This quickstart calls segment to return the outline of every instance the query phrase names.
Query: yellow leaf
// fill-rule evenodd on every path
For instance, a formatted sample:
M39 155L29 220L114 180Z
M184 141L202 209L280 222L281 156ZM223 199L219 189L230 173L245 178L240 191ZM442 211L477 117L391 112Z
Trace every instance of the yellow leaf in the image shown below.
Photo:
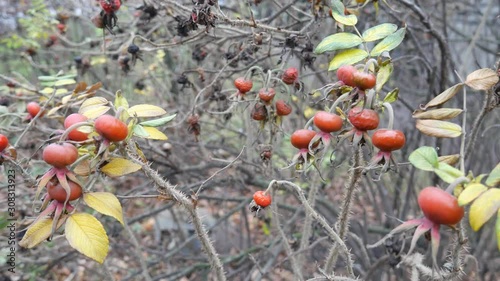
M68 93L68 90L66 89L57 89L55 95L60 95Z
M93 192L91 193L85 193L83 197L84 200L87 205L102 214L110 216L116 219L124 226L122 206L119 201L115 195L111 193L105 192Z
M425 134L430 136L444 138L454 138L460 136L462 133L462 129L459 125L449 122L445 121L433 120L423 120L419 119L416 123L416 128Z
M391 62L381 67L380 67L380 68L377 74L376 81L376 92L378 93L389 79L393 71L393 65Z
M496 225L495 229L496 227L497 244L498 249L500 250L500 208L497 214L497 220Z
M366 58L369 54L365 51L361 49L348 49L350 50L345 50L337 53L334 58L330 61L328 70L331 71L338 69L340 66L354 64Z
M161 140L168 140L168 137L163 133L157 129L153 127L149 127L145 126L144 129L149 135L146 137L144 137L148 139Z
M57 106L52 108L47 112L47 116L51 116L55 114L57 111L63 107L63 105L59 105L61 106Z
M76 175L81 176L87 176L91 174L91 168L90 161L88 160L83 160L82 162L81 160L77 166L73 168L73 171Z
M105 173L107 176L112 177L116 177L124 175L135 172L141 169L141 166L126 159L120 158L113 158L110 162L103 167L101 168L101 172Z
M464 190L460 193L458 200L458 204L461 206L467 205L469 203L473 201L488 189L487 187L479 183L471 183L466 186Z
M413 113L413 118L420 119L426 119L443 120L447 120L455 118L457 116L463 112L463 110L458 108L438 108L440 109L435 109L426 111L418 110Z
M54 88L46 87L44 89L40 91L41 94L45 94L48 95L53 93L54 92Z
M66 95L68 96L64 96L61 100L62 104L65 105L72 99L73 95Z
M445 163L452 166L458 163L459 159L460 159L460 155L458 154L452 154L454 155L449 155L439 156L438 159L439 162Z
M130 108L127 100L123 95L121 91L117 91L115 97L114 106L117 108L122 107L126 109Z
M472 88L476 90L487 90L494 86L499 80L498 74L493 70L488 68L483 68L485 69L480 69L473 72L468 75L466 79L465 84Z
M139 105L135 105L128 109L128 113L132 116L143 117L154 117L166 114L167 112L163 109L160 107L152 105L146 104L141 104Z
M107 60L105 56L99 56L97 57L92 57L91 60L90 64L93 66L96 65L106 63Z
M305 118L309 119L309 118L313 117L316 112L316 110L314 110L314 109L310 107L306 107L306 108L303 113Z
M77 82L73 79L63 79L56 81L54 84L54 86L62 86L74 84Z
M102 97L93 97L86 100L82 103L81 108L82 109L86 107L100 105L106 105L108 104L108 100Z
M48 217L39 220L39 221L29 227L22 239L19 243L20 246L27 248L31 248L37 245L48 238L51 233L53 219Z
M108 237L101 223L96 218L89 214L83 213L74 213L68 219L65 228L66 238L71 246L72 247L84 255L102 264L109 251L109 244Z
M110 108L111 107L107 106L98 105L96 106L86 107L83 109L82 107L79 112L79 113L85 116L89 119L94 119L106 113Z
M491 171L487 178L485 183L489 186L493 187L498 186L500 186L500 163L498 163L495 168Z
M485 192L478 198L472 203L470 210L469 218L470 224L473 230L477 231L497 212L500 207L500 189L496 188L491 188Z
M435 97L425 105L423 109L427 109L429 107L437 106L442 104L446 102L455 96L458 91L463 88L463 84L459 83L449 88L437 96Z

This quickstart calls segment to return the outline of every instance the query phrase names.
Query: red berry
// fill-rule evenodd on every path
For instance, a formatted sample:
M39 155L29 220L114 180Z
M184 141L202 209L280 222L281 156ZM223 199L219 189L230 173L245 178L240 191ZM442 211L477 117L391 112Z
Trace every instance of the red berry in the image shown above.
M373 145L382 151L388 152L401 149L405 143L405 136L403 132L398 130L380 129L374 132L372 137L372 141Z
M286 69L282 76L282 81L286 84L291 85L295 83L298 77L298 72L297 68L293 67L289 67L291 68Z
M253 85L253 83L251 80L247 80L243 77L238 77L234 82L235 87L243 94L248 92L252 89Z
M337 71L337 75L338 79L344 83L344 84L352 87L356 86L355 82L354 81L354 76L356 72L357 74L357 70L354 66L350 65L345 65L340 67Z
M275 95L275 90L272 88L262 88L259 92L259 98L263 101L267 103L273 100L273 99Z
M76 123L84 122L88 120L88 118L82 114L74 113L68 116L67 116L64 122L64 126L66 130L67 129ZM68 139L72 140L73 141L84 141L88 139L88 134L77 130L78 129L73 129L68 135Z
M47 191L50 198L57 201L61 203L63 203L66 201L67 193L63 186L59 183L55 184L50 181L47 185ZM82 195L82 187L76 183L72 181L68 180L68 184L70 188L69 202L70 201L75 200L81 197Z
M352 125L357 129L363 131L372 130L377 128L379 124L379 118L377 112L371 109L364 109L361 107L355 107L350 110L348 114L348 118Z
M433 187L425 187L420 193L418 197L418 203L426 218L436 224L451 225L457 224L464 216L464 208L459 206L456 198L447 192L439 188Z
M283 100L277 100L275 104L276 108L276 112L278 116L285 116L290 114L292 110L292 107L289 105Z
M103 10L108 14L118 11L121 5L121 1L119 0L100 0L100 4Z
M0 152L1 152L7 148L9 144L8 138L5 135L1 134L0 135Z
M342 128L343 122L342 118L335 114L324 111L320 111L315 114L313 121L316 127L322 131L328 133L338 131Z
M43 155L42 156L44 161L49 164L57 168L63 168L74 163L78 157L78 152L77 148L73 145L68 143L61 144L51 144L46 147L43 151Z
M62 23L58 23L60 24L57 24L57 29L62 33L64 33L66 30L66 25Z
M316 134L316 132L311 130L305 129L300 129L298 130L297 130L292 134L290 139L293 146L299 149L303 149L308 148L309 144Z
M257 102L252 110L251 115L252 119L259 121L262 121L267 119L267 111L266 107L262 104L258 103Z
M256 204L261 207L264 208L270 205L272 201L270 194L267 194L263 191L256 191L253 196L253 199Z
M362 72L356 72L354 75L354 82L355 86L362 90L370 89L374 87L376 84L376 78L374 74Z
M117 142L124 140L128 134L128 129L127 125L118 119L110 115L102 115L96 119L94 124L96 132L108 141Z
M29 102L26 107L29 114L33 119L39 112L41 108L39 104L36 102Z

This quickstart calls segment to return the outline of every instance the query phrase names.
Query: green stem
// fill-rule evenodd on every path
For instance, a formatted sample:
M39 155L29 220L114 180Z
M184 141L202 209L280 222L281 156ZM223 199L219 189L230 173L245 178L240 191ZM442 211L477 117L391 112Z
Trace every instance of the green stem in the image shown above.
M469 179L466 177L463 176L456 179L447 187L445 191L448 193L453 194L454 189L460 184L464 182L469 182Z
M373 102L375 95L375 90L374 92L371 88L370 91L369 89L367 94L366 92L366 103L364 107L365 108L371 109L373 106Z
M329 111L330 113L334 112L339 103L340 103L346 100L349 96L349 93L350 92L346 93L340 96L333 104Z
M389 117L388 129L391 130L393 129L394 119L394 114L391 104L387 102L386 101L383 105L387 110Z
M79 122L74 124L67 128L61 136L59 140L59 142L64 142L62 141L66 140L66 139L70 132L79 127L88 125L89 126L93 125L90 122L86 121L82 122Z
M374 69L376 69L378 67L378 63L377 63L376 59L372 58L368 60L364 67L364 72L368 73L369 72L369 68L372 63L374 65Z

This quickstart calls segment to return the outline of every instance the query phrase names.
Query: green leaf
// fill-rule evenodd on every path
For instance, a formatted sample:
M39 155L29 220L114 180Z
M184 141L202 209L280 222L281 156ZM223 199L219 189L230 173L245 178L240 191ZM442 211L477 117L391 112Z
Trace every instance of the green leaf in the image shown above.
M345 8L345 7L341 1L339 0L331 0L330 3L331 9L332 7L332 12L341 13L343 13Z
M376 81L376 86L375 88L377 93L378 93L389 79L393 71L393 64L391 63L386 63L388 64L381 66L377 74Z
M396 88L395 89L388 93L384 98L383 102L387 102L390 103L395 102L398 98L399 90L400 89Z
M59 78L55 76L39 76L38 79L39 81L50 82L57 81Z
M149 133L145 130L143 126L137 124L133 126L133 132L135 136L141 137L145 138L149 136Z
M335 20L340 23L348 26L352 26L356 25L357 21L357 17L354 15L345 15L344 13L345 7L343 3L339 0L333 0L329 3L332 9L332 15Z
M432 171L439 166L438 157L436 150L433 147L423 146L412 152L409 157L409 161L417 168L426 171Z
M145 121L138 124L145 126L156 127L161 126L166 124L172 120L176 117L176 114L174 114L162 118L151 120Z
M495 188L491 188L485 192L478 198L472 203L470 210L469 218L470 224L473 230L477 231L497 212L500 207L500 189Z
M460 194L458 198L458 203L461 207L462 206L466 205L473 201L488 189L487 187L479 183L469 183L465 188Z
M358 20L355 14L347 15L346 16L343 12L341 13L333 12L332 10L332 15L335 20L339 23L343 24L347 26L352 26L356 25Z
M405 36L405 34L406 28L402 28L390 35L376 45L372 50L370 54L372 56L377 56L384 52L393 50L394 49L401 44Z
M394 33L397 29L397 25L389 23L384 23L379 25L372 27L368 29L363 32L362 37L365 42L370 42L385 38L386 37Z
M495 187L500 185L500 163L498 163L495 168L491 171L488 177L485 182L488 186Z
M73 79L63 79L56 81L54 85L55 86L62 86L75 84L77 82Z
M457 179L458 178L464 176L464 174L459 170L446 163L442 162L438 162L438 166L434 171L441 179L447 183L451 183Z
M334 58L330 61L329 66L329 71L332 71L337 69L343 65L351 65L356 63L366 58L369 54L365 51L361 49L348 49L350 50L345 50L340 52L336 54Z
M338 50L351 48L357 46L362 43L362 39L357 35L350 33L338 33L325 37L318 45L314 51L317 55L325 52Z

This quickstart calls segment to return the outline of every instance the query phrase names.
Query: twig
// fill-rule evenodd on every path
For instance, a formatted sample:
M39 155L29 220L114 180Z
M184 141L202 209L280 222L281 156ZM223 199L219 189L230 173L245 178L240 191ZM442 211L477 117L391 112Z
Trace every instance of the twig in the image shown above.
M148 270L147 265L142 255L140 250L141 246L140 246L138 241L128 223L124 217L124 227L131 241L134 246L134 251L137 259L141 267L142 274L145 280L148 281L152 281L152 279L150 275Z
M336 225L340 237L343 241L345 239L348 229L352 204L353 199L356 188L357 190L359 179L361 178L362 170L357 168L360 166L362 157L361 146L354 147L354 153L352 159L354 164L352 165L348 183L347 182L343 200L343 206ZM332 272L336 262L338 254L338 248L337 244L333 244L330 250L323 269L328 273Z
M218 170L212 175L204 181L202 183L198 189L196 193L196 195L199 195L200 191L201 193L202 188L205 184L206 183L215 177L216 175L225 170L231 166L237 161L244 151L246 147L245 145L235 159L230 162L229 164Z
M274 226L277 230L281 239L282 244L283 244L292 268L292 270L296 279L301 281L304 280L301 269L294 255L293 256L293 251L289 243L285 233L281 225L279 218L278 209L276 204L271 204L271 209L273 213L272 218L272 222ZM274 188L271 193L274 198L275 191Z
M168 194L187 210L190 215L197 234L209 260L212 270L214 270L218 280L225 281L226 277L224 272L223 265L215 249L199 216L196 211L196 206L191 199L177 189L166 180L161 177L158 172L152 169L149 164L144 162L137 156L136 145L131 139L127 143L128 148L127 153L130 159L141 166L144 174L154 182L157 187Z
M306 213L310 213L311 215L320 225L326 232L332 241L339 245L341 252L345 255L345 259L346 267L348 274L354 278L353 263L349 250L344 242L340 237L327 222L324 217L319 214L310 206L305 197L301 188L293 183L285 180L275 181L274 180L270 183L269 187L280 186L289 187L298 195L298 199L305 208Z

